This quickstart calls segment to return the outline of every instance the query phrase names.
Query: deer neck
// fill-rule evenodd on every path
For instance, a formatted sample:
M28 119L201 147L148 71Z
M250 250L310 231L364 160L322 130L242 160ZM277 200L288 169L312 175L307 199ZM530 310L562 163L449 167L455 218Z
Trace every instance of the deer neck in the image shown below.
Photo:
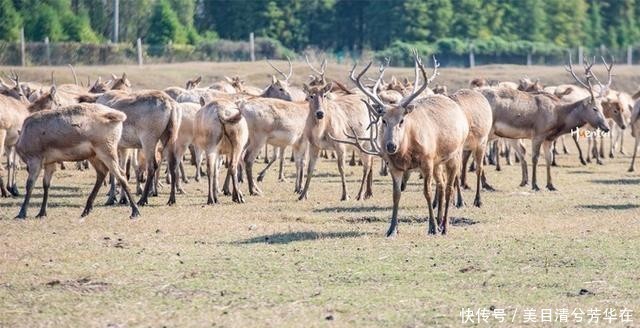
M575 128L584 126L588 122L582 117L581 113L584 109L584 99L574 103L566 104L559 105L556 109L558 117L559 126L556 128L563 133L570 131Z

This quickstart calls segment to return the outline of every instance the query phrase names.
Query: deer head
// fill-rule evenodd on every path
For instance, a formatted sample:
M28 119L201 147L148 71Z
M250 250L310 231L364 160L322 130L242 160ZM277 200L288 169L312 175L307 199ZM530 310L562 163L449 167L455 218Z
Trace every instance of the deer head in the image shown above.
M571 55L569 55L569 64L565 66L565 70L570 73L577 83L581 85L589 92L590 96L586 99L582 101L583 108L579 114L581 119L593 126L599 128L605 132L609 132L609 127L604 116L603 101L611 84L612 71L613 63L609 66L603 58L602 59L608 72L608 81L606 85L601 84L600 82L592 71L592 68L595 62L595 56L592 62L587 59L584 63L585 81L582 81L576 74L573 68ZM595 93L592 82L594 80L601 86L597 96Z
M129 91L131 88L131 83L128 79L126 73L123 73L121 77L117 77L116 75L112 74L112 83L111 90L118 90Z
M20 101L29 102L26 96L22 86L19 81L19 76L15 71L11 71L9 75L5 74L6 77L11 80L15 84L12 86L10 86L2 81L1 80L2 93L6 95L14 98Z
M195 78L187 81L186 84L185 88L188 90L194 89L194 88L198 87L202 80L202 76L199 76Z
M325 116L326 109L325 104L327 97L331 91L333 86L331 82L323 86L308 86L307 84L303 84L303 90L307 96L306 97L307 102L308 100L310 110L312 115L318 120L322 120Z

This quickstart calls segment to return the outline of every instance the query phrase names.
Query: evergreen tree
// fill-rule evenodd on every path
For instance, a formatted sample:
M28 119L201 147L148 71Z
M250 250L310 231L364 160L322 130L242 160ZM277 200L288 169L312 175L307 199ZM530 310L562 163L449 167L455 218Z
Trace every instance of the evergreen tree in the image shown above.
M185 43L187 40L186 32L184 28L181 24L176 14L172 9L167 0L158 0L154 5L150 19L150 24L149 31L146 37L146 43L153 45L165 45L170 41L174 43Z
M0 0L0 39L8 41L15 41L19 40L20 34L20 29L22 25L22 21L20 16L18 12L14 6L12 0Z

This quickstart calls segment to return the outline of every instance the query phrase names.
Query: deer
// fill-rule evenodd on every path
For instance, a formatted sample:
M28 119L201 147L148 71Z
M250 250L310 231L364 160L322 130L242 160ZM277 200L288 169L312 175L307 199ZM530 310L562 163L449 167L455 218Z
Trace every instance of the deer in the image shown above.
M638 148L640 145L640 91L639 91L631 97L635 102L631 115L630 120L631 129L632 135L635 140L633 151L632 158L628 172L634 172L635 169L634 166Z
M303 85L303 89L307 95L308 109L308 115L304 133L309 145L309 160L305 184L298 199L303 200L307 199L310 185L314 172L316 163L322 149L335 150L339 173L341 178L342 194L340 200L345 201L349 199L344 172L344 161L347 148L344 143L336 142L335 138L343 139L351 133L363 134L370 123L368 110L362 101L364 99L359 95L348 95L331 99L329 95L333 87L331 82L323 86L313 86ZM364 151L360 151L360 156L363 163L363 173L360 188L356 200L365 200L373 196L372 189L372 157ZM350 74L353 75L353 68Z
M28 109L29 102L23 91L19 77L14 71L9 78L14 82L14 86L9 86L2 81L0 91L0 158L2 158L7 149L7 180L6 185L3 178L5 171L4 165L0 165L0 197L18 196L18 189L14 179L17 162L15 160L15 146L18 140L21 128L24 121L30 113Z
M95 198L106 176L110 172L115 175L130 201L132 219L139 217L140 213L132 197L126 182L118 164L117 146L123 130L123 123L127 116L123 113L98 104L77 104L54 110L46 110L34 113L25 119L19 139L16 146L17 153L27 165L28 170L25 197L19 212L16 218L24 220L27 216L27 209L32 195L33 187L40 173L44 168L43 185L43 198L41 208L36 217L43 218L47 216L47 205L52 176L56 168L56 163L63 161L75 161L88 159L96 170L96 181L80 217L86 217L92 210Z
M299 102L305 101L306 97L305 93L301 90L297 88L289 86L289 81L293 73L293 69L291 61L288 56L287 59L289 66L289 70L287 74L283 73L281 70L274 66L271 62L267 60L267 63L278 73L284 78L281 80L272 75L272 81L270 85L263 92L260 96L262 97L275 98L283 99L288 101Z
M492 129L491 138L500 137L512 139L532 139L532 190L539 191L536 171L541 145L544 149L544 156L547 170L547 183L546 188L551 191L557 190L552 182L551 171L551 144L558 137L584 125L589 124L606 132L610 129L604 116L602 106L603 94L596 96L592 87L592 80L599 82L591 70L594 63L585 62L585 81L580 80L574 71L570 56L569 63L565 68L577 82L589 91L590 96L572 103L563 103L557 97L547 94L532 94L507 88L485 89L480 90L492 106L494 120ZM523 181L520 186L527 183L525 179L526 164L523 160ZM612 75L609 71L609 81Z
M194 141L197 147L204 151L207 165L208 187L208 194L207 205L218 203L217 190L218 170L216 166L219 154L226 154L229 158L229 167L227 176L231 178L232 186L232 200L237 203L245 203L244 197L238 186L238 168L242 158L243 150L249 139L249 132L247 121L244 117L242 111L235 102L223 99L217 99L207 103L203 97L201 103L202 108L196 112L194 120Z
M386 104L378 96L376 90L370 91L362 84L361 79L370 67L371 63L364 68L356 78L352 73L351 78L372 103L366 102L371 118L368 139L355 134L348 136L350 140L341 140L355 146L364 152L381 157L388 163L393 185L393 207L390 225L386 233L386 237L395 237L398 232L398 212L401 193L401 184L405 172L416 169L420 171L424 178L424 195L427 201L429 214L428 234L435 235L438 229L444 235L448 230L448 212L454 183L461 167L461 157L469 129L467 118L458 104L450 98L440 95L432 95L417 99L438 74L438 64L435 58L433 74L428 77L421 59L414 50L415 61L425 82L398 104ZM435 178L440 200L438 204L437 229L432 206L431 183ZM368 141L369 146L361 145L361 140Z
M175 149L181 118L181 113L179 105L165 93L161 91L147 91L131 92L120 90L112 90L94 98L85 99L94 101L125 113L127 117L124 123L122 137L119 144L119 149L142 149L146 161L147 173L147 180L141 197L138 201L138 205L143 206L148 204L148 199L154 179L155 172L158 168L158 163L155 155L158 142L161 142L163 149L168 149L169 153L168 159L169 169L171 176L171 191L167 205L175 204L177 161ZM129 87L130 83L124 73L122 78L114 82L113 87ZM115 204L115 180L111 185L111 190L108 204Z
M188 80L187 80L186 84L184 88L177 86L173 86L165 88L163 91L173 99L177 101L177 97L184 93L188 90L192 90L197 88L201 82L202 80L202 76L198 76L192 79ZM193 103L197 103L197 100L196 102Z

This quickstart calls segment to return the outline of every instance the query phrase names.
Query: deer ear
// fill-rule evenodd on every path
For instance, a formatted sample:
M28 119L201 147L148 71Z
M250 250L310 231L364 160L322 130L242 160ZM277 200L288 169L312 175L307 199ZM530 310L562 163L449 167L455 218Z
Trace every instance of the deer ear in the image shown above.
M230 77L226 76L224 76L225 80L230 83L234 82L233 81Z
M327 93L328 93L332 90L333 86L333 82L328 82L330 83L327 83L324 87L322 91L326 94Z
M414 104L410 104L405 107L404 115L410 114L415 108L415 105Z
M270 83L275 84L278 82L277 78L273 75L270 77L272 78L272 82Z
M194 81L194 83L199 84L202 80L202 76L198 76Z
M303 91L307 94L309 94L309 86L305 83L303 83Z
M50 89L49 96L50 94L50 98L56 97L55 96L55 95L57 91L57 89L55 85L53 85Z
M127 79L127 75L124 71L122 75L122 80L123 80Z
M112 73L111 75L113 80L115 80L119 78L114 74Z
M206 99L205 101L204 97L201 96L199 100L201 106L204 107L206 103Z

